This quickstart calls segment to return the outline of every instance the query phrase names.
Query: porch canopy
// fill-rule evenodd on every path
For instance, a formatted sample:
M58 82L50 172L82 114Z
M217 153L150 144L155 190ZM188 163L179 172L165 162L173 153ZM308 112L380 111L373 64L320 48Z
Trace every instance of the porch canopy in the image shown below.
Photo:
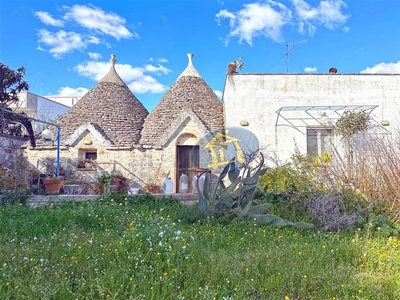
M343 115L345 111L365 111L369 115L379 105L322 105L318 106L284 106L277 110L276 126L288 126L300 131L300 127L308 127L333 126ZM371 121L381 126L377 121L371 118Z

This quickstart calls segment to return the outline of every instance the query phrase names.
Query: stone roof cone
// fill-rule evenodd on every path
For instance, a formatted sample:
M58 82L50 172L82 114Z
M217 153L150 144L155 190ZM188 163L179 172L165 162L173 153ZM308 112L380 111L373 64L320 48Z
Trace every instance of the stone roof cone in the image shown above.
M192 61L194 55L188 52L188 64L186 68L180 75L171 87L167 91L155 108L146 118L142 132L142 137L140 143L145 146L154 146L160 138L171 126L182 112L193 112L200 120L208 131L212 131L223 128L224 124L223 109L223 105L214 92L203 79L195 68Z
M112 53L110 63L110 68L107 74L89 91L67 112L57 119L56 123L61 125L61 139L62 145L83 124L91 123L102 135L104 139L108 141L110 147L131 147L139 143L143 123L148 114L147 110L131 91L117 73L115 69L116 58Z

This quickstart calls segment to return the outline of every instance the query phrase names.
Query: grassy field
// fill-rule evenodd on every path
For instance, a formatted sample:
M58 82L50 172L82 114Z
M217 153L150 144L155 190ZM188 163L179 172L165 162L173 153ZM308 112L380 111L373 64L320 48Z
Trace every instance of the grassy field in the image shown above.
M31 208L19 205L0 207L0 299L240 299L400 299L400 240L395 237L380 237L365 230L356 230L327 234L316 231L301 231L289 228L275 228L257 225L252 222L241 222L223 225L211 219L201 219L195 208L182 205L171 199L156 199L147 196L130 198L119 202L113 200L71 203Z

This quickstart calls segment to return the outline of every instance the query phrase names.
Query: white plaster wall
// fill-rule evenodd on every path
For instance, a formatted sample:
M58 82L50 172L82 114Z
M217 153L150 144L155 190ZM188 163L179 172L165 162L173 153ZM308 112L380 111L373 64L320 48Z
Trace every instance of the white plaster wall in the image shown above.
M391 125L385 128L394 135L399 127L400 75L388 74L337 74L333 75L327 74L236 74L227 76L223 96L223 100L225 107L225 113L226 127L241 126L240 121L248 121L250 126L244 127L253 132L258 138L261 145L276 153L282 161L289 159L294 149L294 138L301 151L306 152L306 141L305 128L301 128L302 133L293 128L285 126L275 126L277 119L277 110L283 106L330 105L352 105L356 104L369 105L379 105L372 112L371 117L379 123L383 120L388 120ZM296 115L296 111L291 114Z
M16 104L14 104L10 107L17 109L18 112L23 112L27 113L30 117L41 120L46 121L53 120L68 111L69 107L66 105L57 102L47 98L45 98L29 92L21 92L18 94L19 102Z

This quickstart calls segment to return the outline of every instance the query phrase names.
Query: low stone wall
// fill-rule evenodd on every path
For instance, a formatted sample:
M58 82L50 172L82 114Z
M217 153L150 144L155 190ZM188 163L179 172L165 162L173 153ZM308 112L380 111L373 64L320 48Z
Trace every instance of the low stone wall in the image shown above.
M29 199L28 203L32 207L36 207L42 205L54 204L68 201L75 202L89 201L98 199L101 195L32 195ZM195 194L172 194L168 195L164 194L154 194L151 195L157 198L172 197L179 200L184 204L196 204L198 201L198 196Z

